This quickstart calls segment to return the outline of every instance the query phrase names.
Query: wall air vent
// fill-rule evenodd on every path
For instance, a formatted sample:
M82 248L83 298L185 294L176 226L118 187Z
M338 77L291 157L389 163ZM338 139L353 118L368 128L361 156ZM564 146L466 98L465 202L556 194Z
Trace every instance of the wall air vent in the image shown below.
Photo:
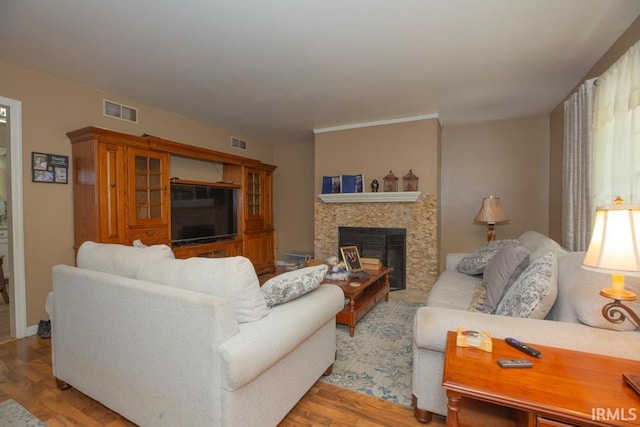
M234 148L246 151L247 149L247 141L236 137L231 137L231 146Z
M127 106L111 101L104 99L103 102L103 114L107 116L116 118L134 123L138 123L138 110L135 108Z

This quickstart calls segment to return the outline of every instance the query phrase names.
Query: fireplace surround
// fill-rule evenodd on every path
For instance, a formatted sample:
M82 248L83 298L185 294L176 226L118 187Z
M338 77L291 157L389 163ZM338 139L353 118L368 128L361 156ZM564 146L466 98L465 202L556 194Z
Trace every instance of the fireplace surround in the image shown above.
M421 193L414 202L364 202L352 201L341 203L326 203L318 197L314 203L314 251L316 259L326 259L339 253L339 227L364 227L397 228L406 229L406 272L405 283L406 289L430 290L437 278L439 271L438 246L438 210L436 195Z

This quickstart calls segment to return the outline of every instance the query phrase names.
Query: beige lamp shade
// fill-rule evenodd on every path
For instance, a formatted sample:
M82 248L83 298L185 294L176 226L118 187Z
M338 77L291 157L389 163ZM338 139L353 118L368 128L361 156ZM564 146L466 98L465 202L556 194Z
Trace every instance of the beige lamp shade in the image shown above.
M583 264L584 269L597 271L601 273L603 269L612 274L619 274L633 276L640 276L640 206L635 206L618 204L610 206L597 208L594 227L591 239Z
M494 224L502 222L505 222L509 220L506 215L500 201L501 199L492 195L488 197L483 198L482 205L478 213L473 220L476 222L490 224Z

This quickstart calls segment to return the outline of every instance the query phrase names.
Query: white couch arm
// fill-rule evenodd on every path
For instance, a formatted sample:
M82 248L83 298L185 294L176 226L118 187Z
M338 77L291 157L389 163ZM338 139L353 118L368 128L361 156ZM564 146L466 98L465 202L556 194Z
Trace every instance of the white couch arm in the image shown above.
M240 332L220 345L219 349L224 365L224 389L229 390L236 390L247 384L287 355L329 321L335 325L335 316L344 308L344 293L337 285L326 284L311 292L284 304L273 307L268 315L259 321L240 324Z
M414 322L414 339L416 347L443 353L446 346L446 332L460 327L473 330L488 330L494 338L501 338L512 337L527 343L544 345L629 359L637 360L640 353L640 334L635 331L622 332L595 328L580 324L554 321L517 318L434 307L422 307L417 310Z
M446 270L455 271L458 264L468 253L450 253L446 255Z

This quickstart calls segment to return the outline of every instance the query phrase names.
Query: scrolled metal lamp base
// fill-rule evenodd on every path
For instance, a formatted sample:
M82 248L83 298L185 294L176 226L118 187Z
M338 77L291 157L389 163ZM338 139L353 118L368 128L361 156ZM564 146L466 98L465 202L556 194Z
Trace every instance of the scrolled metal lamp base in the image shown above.
M602 308L602 313L606 320L612 323L617 324L624 322L625 320L629 320L636 328L636 329L640 329L640 317L627 306L623 304L620 300L615 300L607 304Z

